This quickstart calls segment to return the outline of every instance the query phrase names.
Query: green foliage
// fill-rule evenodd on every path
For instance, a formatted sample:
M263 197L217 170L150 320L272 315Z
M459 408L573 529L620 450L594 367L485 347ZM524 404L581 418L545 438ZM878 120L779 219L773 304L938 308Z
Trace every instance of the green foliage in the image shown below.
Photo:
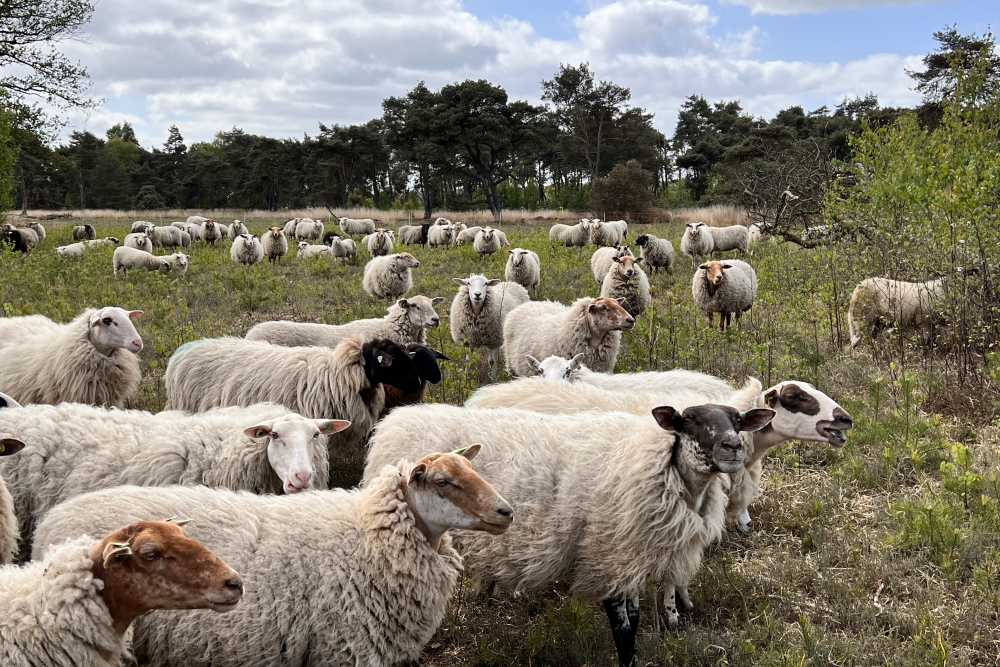
M18 149L12 134L12 118L10 113L0 106L0 211L5 212L11 209L13 202L11 194L15 185L15 167Z
M166 207L163 199L157 192L154 186L150 185L144 185L136 195L133 202L133 207L137 210L160 210Z
M625 165L617 164L607 177L596 179L591 186L590 197L590 209L597 211L639 213L648 209L652 202L650 187L652 177L651 173L643 169L638 160L631 160Z

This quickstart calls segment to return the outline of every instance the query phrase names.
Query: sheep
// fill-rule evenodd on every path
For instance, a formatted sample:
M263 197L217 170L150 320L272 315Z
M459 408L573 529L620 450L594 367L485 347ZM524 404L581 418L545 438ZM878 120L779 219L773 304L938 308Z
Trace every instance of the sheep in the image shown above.
M626 245L603 247L594 251L590 263L593 274L598 284L603 284L605 278L613 264L612 257L618 257L633 256L631 249Z
M17 252L26 253L36 245L32 243L32 237L33 231L20 228L15 228L11 225L6 225L3 229L0 239L4 243L9 245L13 251Z
M600 296L615 299L631 315L636 318L640 315L651 302L650 290L648 278L639 266L643 259L627 256L619 258L612 257L612 266L602 284Z
M581 353L568 360L557 355L551 355L540 361L530 355L526 355L530 370L535 376L551 382L566 381L572 381L574 377L583 367L580 361L585 355Z
M58 324L41 315L0 319L0 390L21 403L37 403L56 404L64 401L120 407L138 391L141 377L137 353L143 349L143 342L131 321L141 316L143 311L128 311L115 307L106 307L99 309L87 309L68 324Z
M425 328L439 326L440 319L434 307L444 301L443 297L430 298L419 295L406 299L401 299L387 309L387 315L382 318L356 320L342 325L331 325L282 321L265 322L252 327L245 336L245 340L260 340L287 347L313 346L333 347L355 335L361 336L364 340L387 338L399 344L414 342L423 344L426 340Z
M0 476L0 566L13 562L18 551L19 527L15 511L15 503L3 478ZM0 457L10 457L23 449L24 443L17 440L0 437ZM19 404L11 398L0 393L0 414L6 414L10 409L21 408ZM7 458L0 458L1 462Z
M86 241L86 245L91 248L106 246L110 247L114 247L119 244L119 240L115 237L106 237L102 239L90 240Z
M540 260L536 252L520 248L516 248L508 251L509 256L505 268L505 281L516 283L536 294L540 279Z
M66 246L60 246L56 248L56 252L61 256L69 258L79 258L84 256L85 245L81 242L77 242Z
M236 219L229 227L227 231L227 235L230 241L234 241L236 237L242 234L247 234L248 230L245 225L240 220Z
M261 261L264 256L264 252L263 247L258 237L252 234L242 234L236 238L231 247L230 251L230 255L233 262L241 264L248 268Z
M725 227L707 227L713 238L713 245L712 256L717 251L739 250L743 254L747 253L749 242L749 232L747 227L740 225L733 225Z
M375 232L375 227L374 220L370 219L354 219L343 217L339 219L339 226L342 232L347 236L360 235L367 235Z
M182 253L176 253L169 255L159 257L166 263L168 270L171 268L179 269L182 274L186 274L189 266L189 257Z
M427 240L427 244L431 246L448 246L452 245L455 239L455 231L451 223L444 225L435 224L429 228Z
M324 223L320 220L314 220L305 218L297 223L295 233L295 238L299 240L313 240L320 241L324 234Z
M644 258L646 266L650 268L650 273L654 273L660 268L664 268L669 271L672 270L675 259L673 244L668 239L661 239L652 234L645 234L636 239L635 244L641 247L640 256Z
M208 219L203 222L200 227L200 238L213 247L215 242L224 238L224 233L214 219Z
M131 248L152 254L153 252L153 243L146 234L146 232L135 232L125 237L125 242L121 245L126 248Z
M412 360L402 347L386 339L363 342L358 336L338 344L337 348L311 347L282 347L261 341L248 341L237 338L206 339L182 345L170 358L164 379L167 396L166 409L200 412L216 407L246 406L261 402L278 402L290 410L311 418L346 419L352 423L349 428L330 437L327 443L331 456L362 441L384 407L384 383L396 386L408 394L421 388ZM261 367L269 369L265 374L260 372ZM253 358L254 364L243 363Z
M96 239L96 230L92 225L88 224L78 225L73 227L72 232L72 237L74 241L91 240Z
M155 256L145 251L123 246L116 249L113 256L114 275L117 275L120 269L126 276L129 269L138 268L146 268L149 272L156 271L168 271L172 268L178 268L182 273L186 273L188 266L188 256L182 253L177 253L167 256Z
M467 278L452 278L460 287L452 302L450 312L450 323L452 338L457 343L466 345L471 349L483 347L489 349L488 360L493 381L497 378L498 350L504 343L504 327L508 316L515 309L531 300L524 287L514 282L502 282L497 279L488 280L483 274L472 274Z
M428 239L430 224L426 223L421 225L405 225L400 227L398 231L401 244L408 245L416 245L414 244L426 245Z
M399 406L423 403L430 384L438 384L442 378L440 367L438 363L439 360L451 361L447 356L421 343L407 343L406 348L414 363L415 368L421 382L421 388L416 392L405 394L399 389L390 385L385 386L386 397L384 409L385 413Z
M283 230L286 236L290 238L295 238L295 233L298 223L303 219L299 218L294 218L287 221L283 226Z
M372 256L382 256L392 254L393 244L392 232L379 228L374 234L367 237L367 245L369 252Z
M435 219L435 220L432 226L449 226L452 224L451 221L443 217L439 217Z
M188 242L203 240L202 226L189 223L175 223L170 226L177 227L183 233L185 233L190 237Z
M134 222L131 224L130 233L145 232L148 227L153 227L156 225L154 223L147 221L140 220Z
M484 259L493 254L500 248L500 241L497 235L491 227L486 226L476 234L473 246L477 253Z
M531 371L525 355L541 358L556 354L568 357L585 352L583 360L589 368L601 372L613 372L621 341L621 330L632 330L636 321L613 299L602 297L595 298L583 297L569 306L549 301L527 303L513 310L504 324L503 337L507 368L512 375L527 376Z
M312 245L305 241L299 241L297 248L297 259L308 260L318 257L325 258L334 257L331 247L319 244Z
M32 465L18 465L18 460L0 458L0 472L8 485L21 530L21 558L29 557L31 537L38 522L55 505L88 491L130 484L142 486L203 485L257 493L294 493L313 488L326 488L329 471L327 437L347 428L350 422L324 419L307 419L278 404L264 403L243 408L221 408L198 414L170 411L157 414L135 410L113 410L66 402L57 406L39 405L0 411L0 438L5 443L20 443L25 446L20 461L33 461Z
M623 240L627 237L628 231L628 225L627 221L623 220L618 220L614 221L605 221L603 224L607 226L611 226L619 231L621 235L621 239Z
M591 221L588 219L582 219L580 223L572 226L563 224L558 224L554 225L550 228L549 237L551 242L559 242L567 246L576 247L578 258L582 252L582 248L590 242Z
M5 667L114 667L128 658L128 630L134 620L152 609L210 609L221 613L235 609L243 594L242 580L231 567L201 544L187 537L178 524L165 521L146 521L116 529L97 542L76 532L72 540L60 542L27 566L0 568L0 598L4 613L0 621L0 653Z
M494 232L499 242L499 247L509 247L510 245L505 233L503 231L495 229Z
M187 218L184 224L187 224L196 226L201 227L209 218L203 216L193 215Z
M187 532L239 568L247 590L254 593L228 615L151 613L135 624L132 649L140 665L185 667L196 663L230 667L321 664L338 667L387 667L415 663L443 619L462 570L461 559L450 542L449 528L502 534L511 524L514 510L473 469L469 461L480 449L472 446L460 454L435 454L413 462L396 462L371 479L363 489L322 491L288 497L266 497L198 487L146 488L127 486L95 492L69 501L49 514L38 532L39 545L125 521L125 517L177 515L193 519Z
M365 266L363 274L363 288L370 295L377 298L395 299L404 295L412 289L412 268L419 268L420 262L407 252L394 254L372 258Z
M352 239L343 239L339 236L335 236L330 243L332 257L344 259L356 255L357 249L356 242Z
M281 258L287 254L288 250L288 241L281 227L271 227L268 232L261 236L262 251L272 265L276 262L280 263Z
M590 224L590 243L599 246L617 246L622 243L623 233L622 227L614 223L608 223L597 220L592 220Z
M711 256L714 249L714 238L708 226L704 222L686 223L686 228L681 240L681 251L696 261L703 256Z
M181 231L181 248L188 249L192 243L192 239L190 234L185 231Z
M860 282L853 291L847 315L851 349L856 348L865 333L873 342L883 330L897 327L901 332L912 331L923 331L928 341L932 340L933 328L943 320L937 307L944 295L944 285L941 279L917 283L893 280L885 278L869 278Z
M738 395L727 405L695 405L680 412L669 406L656 407L651 417L612 412L591 412L568 415L545 415L520 409L474 410L439 404L397 408L375 427L364 476L371 480L384 463L476 442L484 445L478 466L485 478L518 507L518 519L503 537L491 542L466 533L457 538L468 575L480 583L496 582L525 593L565 582L573 596L604 601L622 665L631 665L638 612L638 596L650 579L664 577L673 585L686 586L697 572L704 547L722 535L725 502L723 475L741 468L745 454L739 432L762 429L775 413L755 407L757 395Z
M229 226L216 222L216 226L218 227L221 234L221 238L228 238Z
M46 231L43 225L38 222L30 222L25 226L35 232L38 237L39 242L44 241L46 237Z
M171 226L160 227L154 226L146 227L146 232L152 242L154 247L178 247L182 245L182 230Z
M755 244L760 242L769 240L772 238L770 234L766 232L763 224L759 223L754 223L749 226L748 231L748 244Z
M754 269L748 264L739 260L726 260L724 261L712 261L701 265L695 273L692 280L692 292L695 304L701 310L707 314L710 327L713 323L713 313L720 312L720 330L724 331L731 323L733 313L738 324L742 314L752 306L757 293L758 281Z
M456 235L455 242L456 245L461 245L464 243L474 243L475 239L479 232L483 230L483 226L473 226L471 227L467 227L461 231Z

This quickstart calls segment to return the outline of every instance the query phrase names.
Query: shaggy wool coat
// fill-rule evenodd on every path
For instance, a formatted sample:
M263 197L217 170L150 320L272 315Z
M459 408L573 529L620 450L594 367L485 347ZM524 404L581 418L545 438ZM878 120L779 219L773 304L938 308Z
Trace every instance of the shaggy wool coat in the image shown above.
M379 298L400 298L412 289L412 271L410 267L397 266L398 254L375 257L367 263L364 269L362 286L369 295Z
M475 316L469 296L468 286L462 285L453 299L450 312L450 324L453 341L459 344L466 340L471 348L480 348L497 349L503 345L504 323L512 311L521 305L529 302L530 298L524 287L514 282L502 282L495 286L487 288L487 294L479 314Z

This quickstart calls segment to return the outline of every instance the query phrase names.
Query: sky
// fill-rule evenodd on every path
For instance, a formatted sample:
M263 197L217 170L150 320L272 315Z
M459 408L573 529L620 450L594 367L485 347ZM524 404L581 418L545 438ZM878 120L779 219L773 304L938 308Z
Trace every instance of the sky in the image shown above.
M66 55L88 67L92 80L92 96L105 100L101 107L86 114L69 113L67 131L87 129L101 136L114 123L130 121L143 147L162 146L169 126L176 123L187 143L210 141L217 131L238 127L251 133L284 138L318 134L318 125L362 123L380 115L383 98L403 95L421 80L432 88L467 79L484 79L504 87L511 98L540 104L541 80L552 78L562 64L589 62L597 77L631 88L633 104L655 114L654 125L670 135L682 101L694 93L713 101L739 99L747 112L767 118L794 104L810 110L874 92L883 105L912 106L920 100L905 69L921 69L921 57L935 48L932 32L954 24L963 33L982 33L1000 22L1000 2L992 0L472 0L97 0L95 15L82 40L64 43Z

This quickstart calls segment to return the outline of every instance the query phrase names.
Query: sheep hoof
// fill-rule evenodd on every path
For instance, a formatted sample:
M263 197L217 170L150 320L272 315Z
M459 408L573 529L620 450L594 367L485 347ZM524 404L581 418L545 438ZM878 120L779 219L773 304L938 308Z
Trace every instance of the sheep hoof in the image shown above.
M748 512L744 509L737 517L737 525L739 530L743 533L749 533L751 529L751 519Z

